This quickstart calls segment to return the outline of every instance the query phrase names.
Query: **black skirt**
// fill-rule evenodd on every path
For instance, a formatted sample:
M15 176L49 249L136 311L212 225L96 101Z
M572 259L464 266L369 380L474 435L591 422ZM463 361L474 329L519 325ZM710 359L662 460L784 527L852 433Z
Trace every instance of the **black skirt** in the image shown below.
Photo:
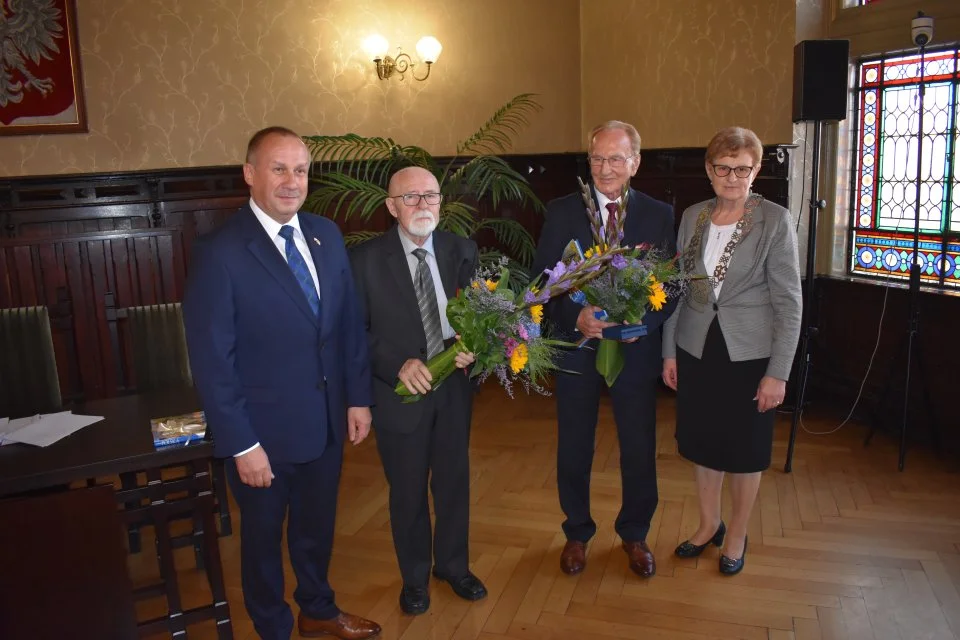
M758 402L754 399L760 382L766 371L769 358L731 362L719 323L715 317L708 331L702 357L698 359L682 349L677 349L677 415L676 437L680 455L701 466L716 470L735 473L762 472L770 466L776 409L771 409L763 413L757 411Z

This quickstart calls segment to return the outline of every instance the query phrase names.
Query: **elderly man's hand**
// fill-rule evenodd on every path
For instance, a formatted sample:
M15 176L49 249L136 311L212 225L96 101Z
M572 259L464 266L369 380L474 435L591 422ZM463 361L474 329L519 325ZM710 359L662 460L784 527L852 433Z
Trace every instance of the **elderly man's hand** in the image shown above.
M607 322L596 319L595 312L602 310L600 308L592 305L586 305L581 311L577 320L576 326L582 335L588 338L602 338L602 330L607 327L616 326L616 323Z
M399 379L412 394L427 394L431 389L432 375L424 362L419 359L413 358L407 360L402 366L398 374Z

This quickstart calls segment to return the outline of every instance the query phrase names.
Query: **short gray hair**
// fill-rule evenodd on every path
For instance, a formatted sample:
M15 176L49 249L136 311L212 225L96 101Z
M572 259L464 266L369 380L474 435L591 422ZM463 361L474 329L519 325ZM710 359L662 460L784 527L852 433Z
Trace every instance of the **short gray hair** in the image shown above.
M626 133L629 139L632 149L635 154L639 154L641 150L641 138L639 133L635 127L628 123L616 120L610 120L595 127L590 133L588 139L588 149L592 148L595 137L602 131L615 130L620 130Z

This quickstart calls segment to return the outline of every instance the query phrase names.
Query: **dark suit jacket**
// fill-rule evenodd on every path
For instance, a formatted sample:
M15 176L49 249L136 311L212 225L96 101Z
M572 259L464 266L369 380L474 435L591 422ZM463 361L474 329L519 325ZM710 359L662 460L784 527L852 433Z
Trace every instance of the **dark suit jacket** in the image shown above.
M421 416L424 401L404 404L394 392L398 374L404 362L412 358L426 359L427 350L426 339L407 260L399 236L399 229L396 225L387 232L352 249L350 255L366 326L372 365L374 397L373 419L375 428L404 433L415 430ZM433 242L444 291L448 299L454 298L458 290L469 286L478 264L478 248L474 241L440 230L433 232ZM443 384L456 388L468 403L471 391L468 377L457 370Z
M371 406L372 396L368 351L348 258L341 233L332 221L302 212L298 218L318 272L322 310L319 320L313 313L283 256L247 205L218 228L197 241L184 300L184 317L192 371L215 442L215 455L229 457L260 442L271 461L300 463L319 458L326 446L329 434L339 445L345 435L347 407Z
M542 274L544 268L552 268L560 259L564 249L571 239L577 239L585 250L593 244L589 218L581 194L577 192L551 201L547 206L546 221L541 233L532 269L532 276ZM648 243L658 247L665 256L672 257L676 252L676 237L674 229L674 216L672 207L630 188L623 244L630 245ZM643 377L660 375L662 370L661 349L661 326L676 308L676 301L671 301L660 311L646 313L642 322L648 326L648 334L633 343L623 345L628 352L626 362L643 370L633 372ZM576 321L582 307L565 295L554 298L545 305L545 315L554 333L565 339L576 341L583 337L576 330ZM594 366L593 350L569 350L559 365L563 368L582 371Z

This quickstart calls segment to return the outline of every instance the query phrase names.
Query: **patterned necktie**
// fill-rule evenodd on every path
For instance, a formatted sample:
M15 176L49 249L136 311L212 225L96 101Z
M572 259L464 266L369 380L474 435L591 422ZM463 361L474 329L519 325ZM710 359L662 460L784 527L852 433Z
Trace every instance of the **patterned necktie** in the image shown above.
M618 206L616 202L608 202L605 206L608 211L608 217L606 227L606 232L605 236L608 244L613 244L616 240L616 230Z
M428 359L443 351L443 342L441 324L433 278L429 266L426 262L427 251L422 248L417 248L412 252L418 259L414 280L414 286L421 317L427 341Z
M293 239L294 227L284 224L278 234L285 239L285 254L289 266L315 315L320 317L320 298L305 259L297 248Z

